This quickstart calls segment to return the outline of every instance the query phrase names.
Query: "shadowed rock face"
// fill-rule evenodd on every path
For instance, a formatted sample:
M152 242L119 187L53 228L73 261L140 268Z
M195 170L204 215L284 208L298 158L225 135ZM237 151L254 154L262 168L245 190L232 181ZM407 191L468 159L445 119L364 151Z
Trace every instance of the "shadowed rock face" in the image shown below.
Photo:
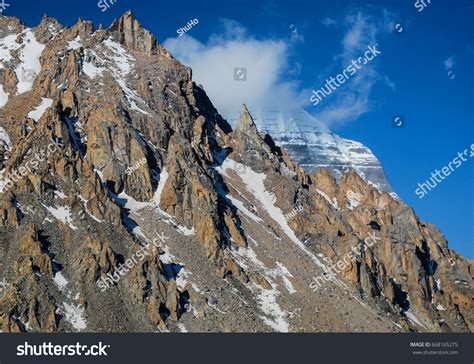
M192 82L192 71L174 59L128 11L107 29L94 29L92 23L80 19L73 28L63 28L57 21L46 16L36 28L28 29L15 18L0 17L0 247L2 290L0 294L0 323L3 332L100 331L109 332L152 331L348 331L473 331L472 291L472 265L447 247L447 242L435 226L420 221L410 207L371 186L353 170L337 178L324 168L308 175L270 135L261 133L245 105L234 130L217 112L203 90ZM316 290L312 280L317 276L322 283Z

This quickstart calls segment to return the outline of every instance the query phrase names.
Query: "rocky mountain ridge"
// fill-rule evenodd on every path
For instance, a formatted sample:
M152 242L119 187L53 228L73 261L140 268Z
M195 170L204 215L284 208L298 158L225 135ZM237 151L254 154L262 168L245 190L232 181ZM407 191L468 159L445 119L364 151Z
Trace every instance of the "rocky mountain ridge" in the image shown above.
M276 144L288 150L293 159L299 163L309 174L320 168L328 169L338 180L346 171L355 170L365 181L370 183L381 192L388 192L397 197L388 181L381 163L368 147L359 142L341 137L333 132L325 125L304 110L285 109L283 104L279 110L252 110L252 114L259 130L272 136ZM230 124L238 120L239 115L229 115Z
M140 24L129 11L107 28L94 29L93 23L80 19L73 28L63 27L54 19L45 16L37 27L29 29L16 18L0 16L0 192L0 274L9 285L0 294L0 324L3 332L105 331L109 332L152 331L230 331L234 332L289 331L322 332L473 331L473 307L472 264L450 249L437 227L420 221L409 206L370 185L352 170L342 175L338 182L326 169L307 174L269 134L261 134L245 105L234 129L221 117L204 92L192 80L192 70L178 62ZM354 248L357 254L338 271L332 269ZM377 238L373 246L365 247L361 243L374 233ZM314 291L314 277L325 276L321 289ZM97 283L108 280L111 286L104 290ZM298 205L302 212L288 215Z

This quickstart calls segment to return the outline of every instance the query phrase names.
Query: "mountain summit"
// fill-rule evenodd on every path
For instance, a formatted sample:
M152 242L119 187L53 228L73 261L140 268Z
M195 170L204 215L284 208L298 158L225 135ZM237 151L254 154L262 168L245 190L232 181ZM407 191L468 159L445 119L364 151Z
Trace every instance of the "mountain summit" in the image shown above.
M281 110L271 110L256 108L253 112L255 124L263 132L272 135L276 144L287 149L293 158L310 173L322 168L329 170L338 180L342 175L350 170L356 171L365 181L370 183L381 192L389 192L395 197L397 196L393 191L388 181L382 166L377 158L368 147L359 142L343 138L334 133L325 125L304 110L285 110L282 106ZM231 122L238 119L234 114L227 117Z
M323 168L310 173L295 162L274 133L262 133L245 105L235 130L222 118L202 88L193 83L191 69L176 61L128 11L108 28L95 29L91 22L80 19L71 29L46 16L36 28L28 28L15 18L0 16L0 249L2 289L0 293L0 323L2 332L154 332L158 331L231 332L337 332L470 331L474 330L472 264L450 249L445 238L434 225L420 221L411 208L365 180L355 169L337 176Z

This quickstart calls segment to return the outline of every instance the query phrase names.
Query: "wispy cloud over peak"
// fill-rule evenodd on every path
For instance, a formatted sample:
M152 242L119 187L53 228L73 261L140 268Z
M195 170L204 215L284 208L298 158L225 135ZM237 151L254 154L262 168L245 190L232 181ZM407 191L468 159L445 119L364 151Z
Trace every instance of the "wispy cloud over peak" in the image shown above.
M322 23L343 30L340 53L334 57L334 61L330 68L330 72L334 72L333 76L339 73L364 54L368 46L377 46L383 54L383 48L380 41L390 30L393 16L388 11L381 9L368 8L366 9L352 9L339 18L324 18ZM379 70L379 60L366 64L358 70L356 75L326 99L318 105L316 110L309 109L318 119L330 126L343 124L355 120L363 114L371 110L372 104L370 97L374 86L378 82L383 82L395 92L395 84ZM332 75L328 74L328 78Z
M198 84L202 84L218 109L225 117L239 112L242 104L247 104L251 110L253 106L263 108L274 108L282 105L282 100L286 108L301 108L305 99L300 96L297 82L288 81L288 75L292 74L297 75L301 66L297 64L289 64L289 51L291 40L277 39L273 38L257 39L249 34L245 27L233 20L222 19L219 26L224 30L210 36L207 42L201 42L188 35L177 38L169 38L163 44L174 56L185 64L193 68L194 79ZM245 80L235 80L234 73L236 68L245 69L246 73Z

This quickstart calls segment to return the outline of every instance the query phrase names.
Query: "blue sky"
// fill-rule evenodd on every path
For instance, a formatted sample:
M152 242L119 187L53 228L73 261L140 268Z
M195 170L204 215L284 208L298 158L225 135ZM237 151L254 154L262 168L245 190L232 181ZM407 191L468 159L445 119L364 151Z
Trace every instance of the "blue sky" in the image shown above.
M362 142L369 147L380 160L394 189L405 202L412 206L421 219L436 224L447 237L450 247L474 259L474 225L473 204L474 158L468 160L421 200L415 193L416 186L430 177L432 171L443 167L473 143L474 63L474 0L433 0L420 13L414 5L416 0L368 1L325 0L297 1L207 1L145 2L119 0L106 11L101 13L95 0L81 2L6 0L10 5L4 14L18 16L26 25L35 26L45 13L59 19L62 24L73 26L79 16L107 26L128 9L132 9L142 24L153 32L160 43L165 43L182 55L196 62L195 76L208 83L219 74L219 67L208 66L215 55L222 62L234 62L229 66L249 65L249 76L255 81L254 86L234 95L216 94L216 101L224 109L234 104L239 108L244 95L259 102L286 102L303 106L306 110L327 123L339 135ZM325 79L338 74L369 45L375 43L383 53L315 107L309 103L310 91L323 86ZM200 22L190 29L185 37L177 37L177 30L193 18ZM393 128L392 118L401 114L405 120L405 128ZM200 61L188 54L195 49L204 55ZM396 23L403 32L393 31Z

